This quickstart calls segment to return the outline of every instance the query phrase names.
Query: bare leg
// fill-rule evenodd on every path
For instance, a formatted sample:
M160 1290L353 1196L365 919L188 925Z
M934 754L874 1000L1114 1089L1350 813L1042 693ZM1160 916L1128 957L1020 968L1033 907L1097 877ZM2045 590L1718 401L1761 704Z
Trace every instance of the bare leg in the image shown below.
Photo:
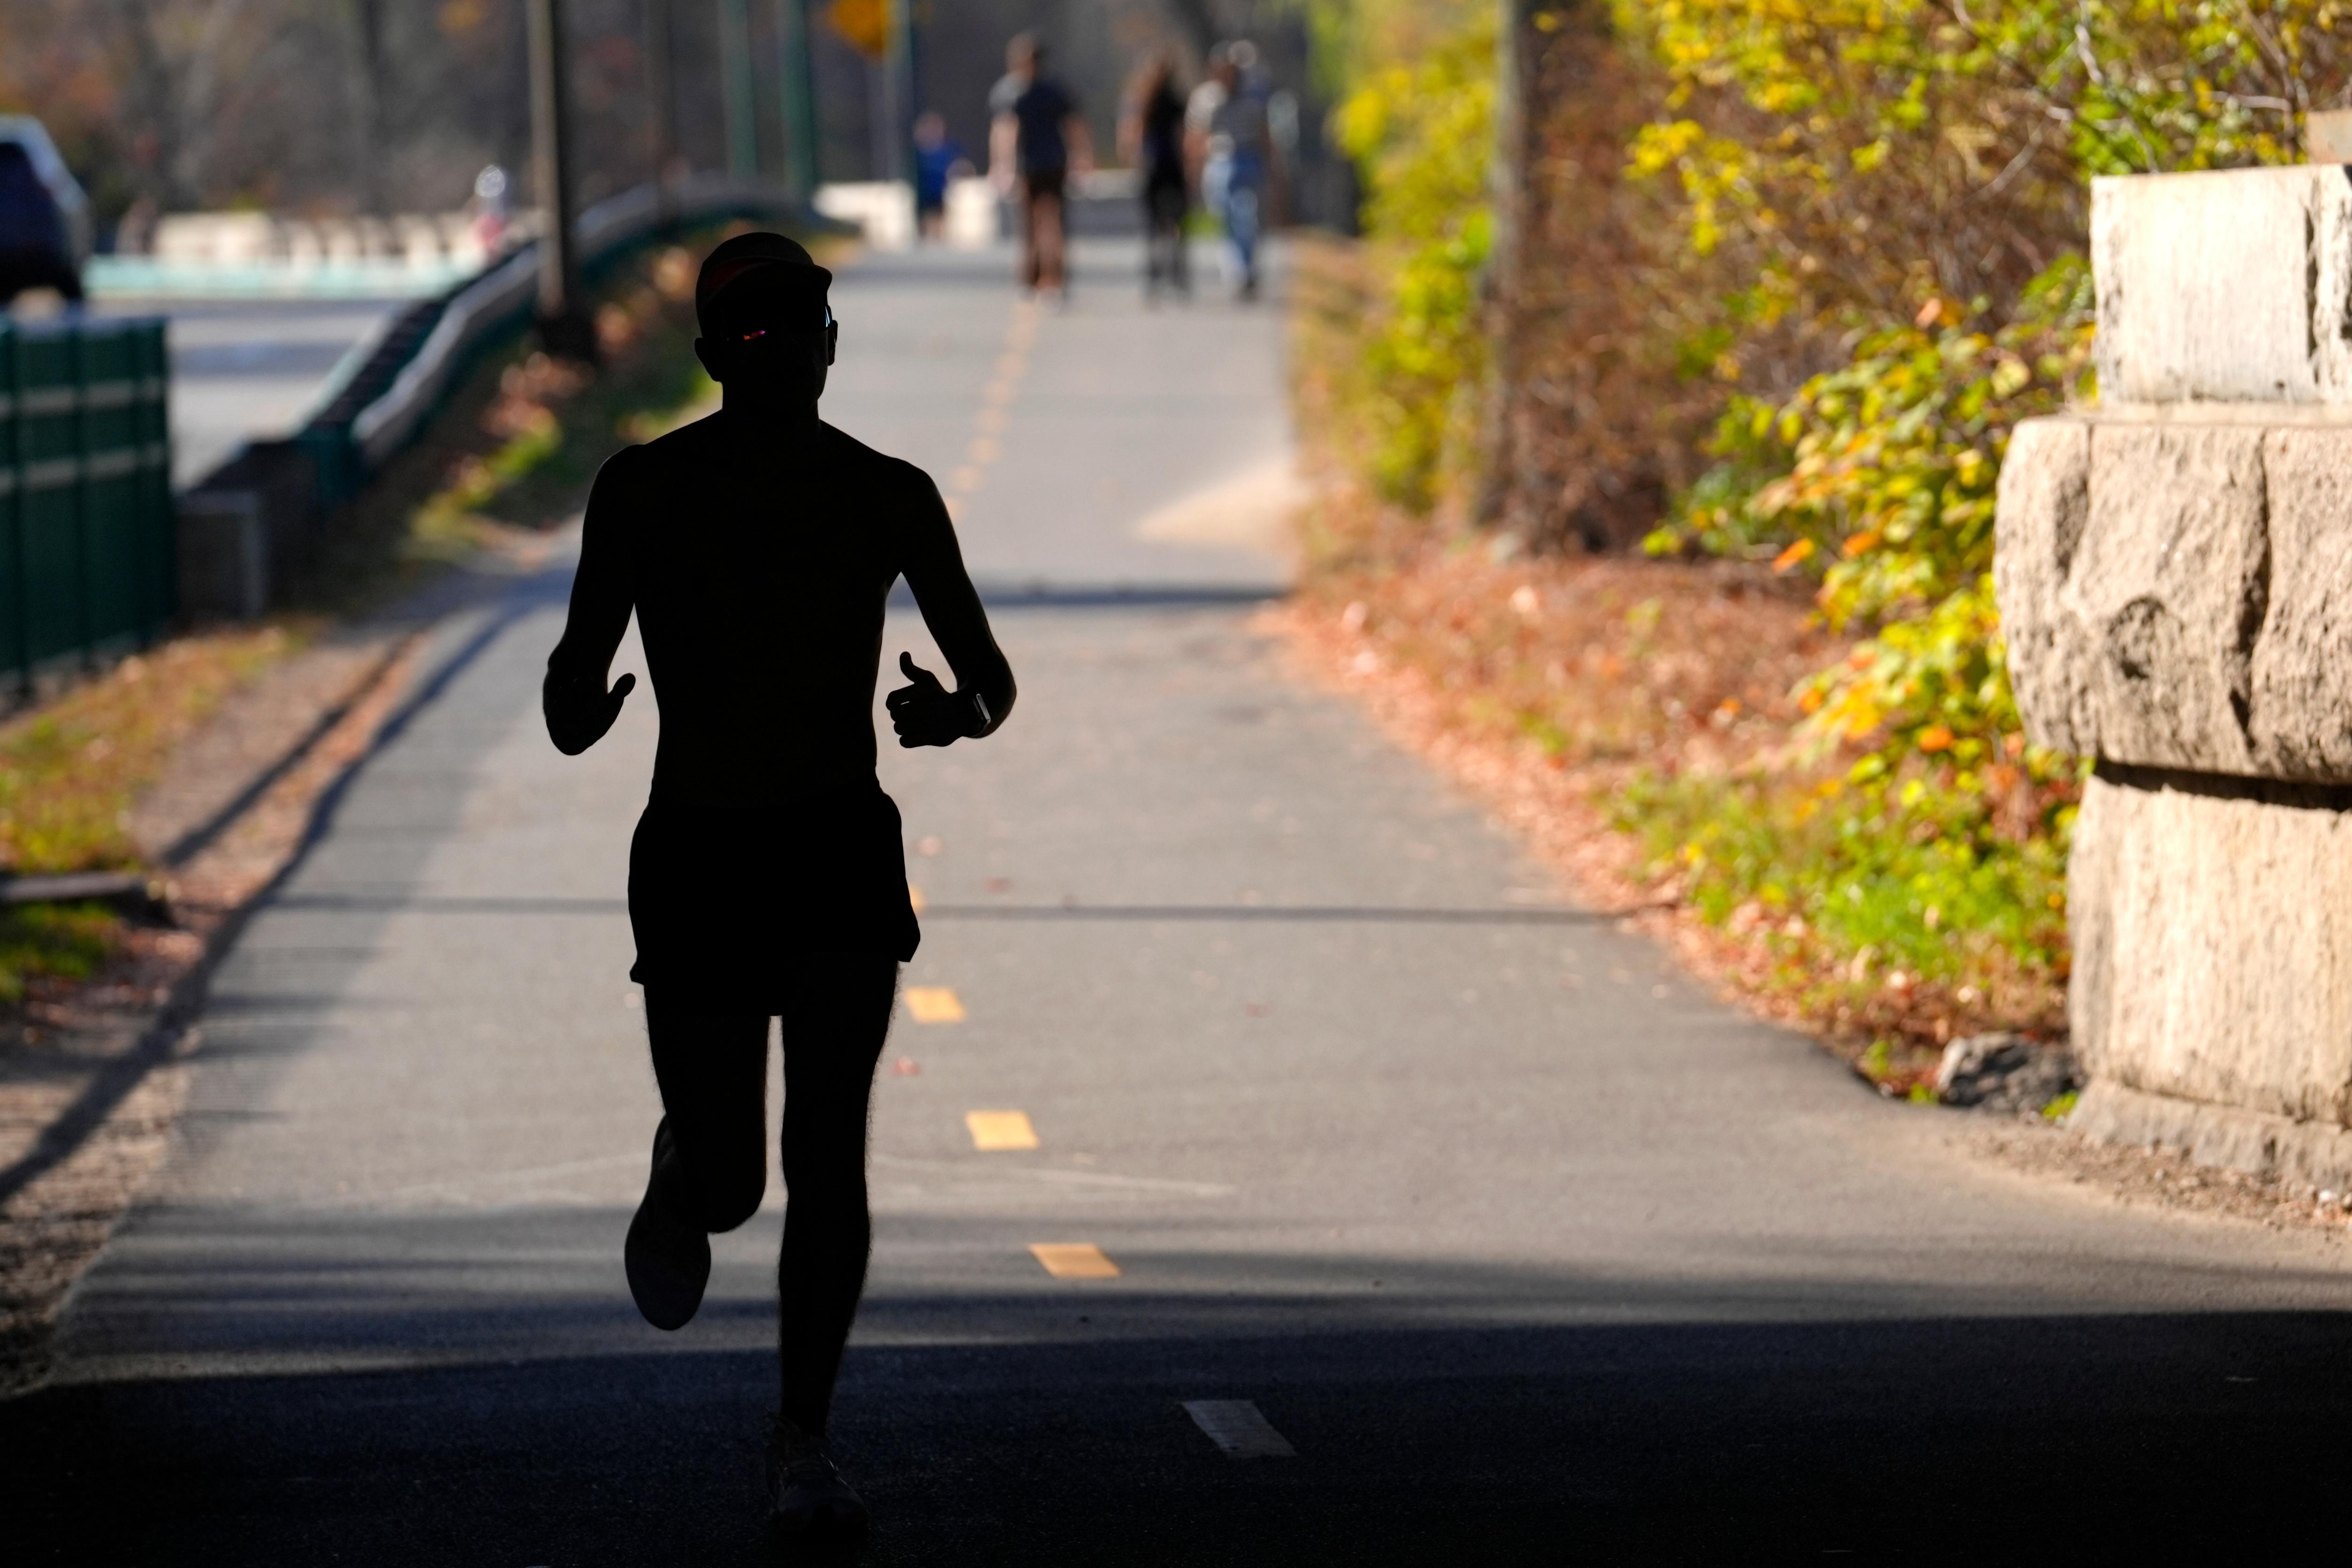
M768 1018L756 1014L700 1012L651 990L646 996L647 1030L654 1068L662 1096L668 1149L657 1162L652 1185L666 1206L709 1232L730 1231L748 1219L761 1201L766 1173L764 1124Z
M1039 286L1041 274L1039 241L1040 203L1024 180L1021 184L1019 198L1021 236L1020 280L1024 288L1034 289Z
M1033 197L1033 207L1036 214L1033 226L1037 256L1038 284L1042 288L1059 291L1065 288L1065 204L1061 194Z
M821 952L808 963L804 1005L783 1019L785 1106L782 1140L788 1206L779 1264L781 1413L807 1435L823 1435L845 1341L862 1292L871 1243L866 1167L871 1088L895 998L898 967L890 957Z

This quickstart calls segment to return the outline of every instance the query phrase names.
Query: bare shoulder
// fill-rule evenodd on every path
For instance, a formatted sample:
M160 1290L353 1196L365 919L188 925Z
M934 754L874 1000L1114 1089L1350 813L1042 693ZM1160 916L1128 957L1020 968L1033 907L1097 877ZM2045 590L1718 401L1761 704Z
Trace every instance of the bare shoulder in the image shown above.
M828 455L845 475L869 489L877 499L899 505L911 505L927 509L936 500L937 487L928 473L909 461L882 453L827 423L824 427L832 448Z
M647 443L624 447L607 461L606 468L627 459L630 474L653 479L676 467L692 467L705 461L710 444L718 433L716 412L667 432Z

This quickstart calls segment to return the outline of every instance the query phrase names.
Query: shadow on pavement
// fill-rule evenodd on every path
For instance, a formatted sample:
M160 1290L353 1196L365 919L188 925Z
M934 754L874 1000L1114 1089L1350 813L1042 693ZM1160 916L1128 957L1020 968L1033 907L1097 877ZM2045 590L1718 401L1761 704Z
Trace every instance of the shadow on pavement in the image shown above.
M1981 1315L1987 1301L1945 1291L1946 1307L1879 1317L1850 1279L1638 1280L1403 1258L1217 1255L1147 1252L1109 1289L1015 1283L1013 1273L909 1294L882 1271L844 1376L839 1438L880 1524L857 1561L873 1563L1494 1563L1863 1557L2021 1561L2282 1543L2352 1462L2344 1320L2317 1312ZM165 1563L717 1564L778 1561L764 1535L757 1461L774 1370L757 1276L724 1279L704 1323L672 1341L634 1323L614 1281L576 1264L620 1235L617 1212L578 1209L397 1217L316 1215L267 1235L248 1216L173 1215L174 1266L113 1280L98 1319L171 1317L191 1358L170 1369L107 1371L110 1380L57 1386L0 1409L0 1473L9 1478L12 1561ZM1229 1461L1186 1418L1182 1400L1251 1399L1297 1450L1297 1458ZM1853 1310L1844 1321L1768 1321L1787 1303L1830 1300ZM239 1364L298 1370L208 1376L211 1349ZM1370 1269L1395 1289L1384 1300L1360 1289ZM953 1227L982 1237L1006 1219Z

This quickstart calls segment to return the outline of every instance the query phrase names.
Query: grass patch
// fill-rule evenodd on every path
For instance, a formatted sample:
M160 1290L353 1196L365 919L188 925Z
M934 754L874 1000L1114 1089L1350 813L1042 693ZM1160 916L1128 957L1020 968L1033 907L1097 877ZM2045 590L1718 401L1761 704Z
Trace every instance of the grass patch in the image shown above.
M175 748L232 693L306 641L315 624L297 621L181 637L124 660L109 672L0 727L0 864L20 875L137 867L141 858L127 826L136 795L156 779Z
M69 982L89 978L112 952L120 920L104 906L34 906L0 909L0 1004L20 1004L31 981L47 976Z
M302 645L316 629L315 620L295 619L175 638L0 727L0 865L18 875L136 868L142 857L128 826L132 803L161 773L177 747L230 696ZM118 923L105 909L29 908L0 910L0 1003L16 1003L36 977L83 978L110 952Z
M1863 1027L1927 1045L1982 1027L2056 1028L2066 966L2063 850L2042 837L2013 841L1981 833L1969 821L1942 822L1902 804L1903 784L1877 790L1779 774L1672 777L1647 772L1630 781L1610 804L1612 825L1639 837L1654 876L1672 880L1699 918L1757 943L1773 955L1776 981L1794 989L1806 1009L1848 1029Z

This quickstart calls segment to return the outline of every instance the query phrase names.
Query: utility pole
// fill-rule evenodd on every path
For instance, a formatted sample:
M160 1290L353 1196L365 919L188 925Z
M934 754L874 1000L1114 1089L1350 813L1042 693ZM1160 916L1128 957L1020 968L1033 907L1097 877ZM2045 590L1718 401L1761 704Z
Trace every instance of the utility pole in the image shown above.
M916 112L915 51L912 0L887 0L888 29L885 60L885 111L889 117L891 157L888 166L880 173L884 178L911 182L915 172L911 132Z
M729 173L736 181L753 182L760 175L756 95L756 70L752 52L749 0L719 0L719 43L728 145Z
M589 363L597 358L594 331L582 299L574 232L567 58L561 0L527 0L532 89L533 175L540 209L538 331L543 348L551 354Z
M682 171L677 167L677 110L673 42L669 0L644 0L644 69L648 132L647 153L652 167L659 216L666 220L672 216L675 204L674 180Z
M1525 165L1528 151L1528 79L1530 64L1528 0L1498 0L1500 13L1496 51L1497 89L1494 109L1494 141L1489 173L1492 237L1481 287L1485 327L1492 355L1479 431L1479 479L1472 507L1474 521L1486 527L1509 522L1520 457L1517 395L1523 366L1514 315L1521 290L1524 262Z
M389 199L384 174L386 154L386 88L381 0L352 0L357 110L354 127L362 207L369 216L383 216L389 213Z
M807 0L776 0L780 104L783 135L785 184L789 195L803 205L813 200L819 178L816 109Z

